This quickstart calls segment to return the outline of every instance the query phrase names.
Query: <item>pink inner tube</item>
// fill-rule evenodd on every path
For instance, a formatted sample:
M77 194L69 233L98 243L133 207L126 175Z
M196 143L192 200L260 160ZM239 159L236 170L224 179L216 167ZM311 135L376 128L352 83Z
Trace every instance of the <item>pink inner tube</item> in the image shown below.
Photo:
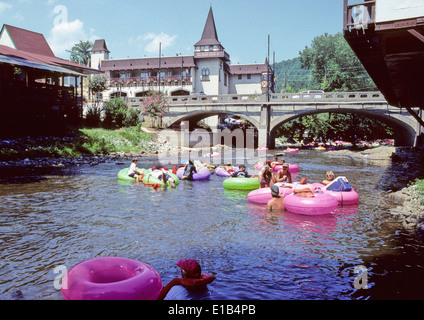
M231 175L231 173L230 173L224 168L219 168L215 169L215 174L219 176L228 177L232 176ZM238 172L239 170L239 168L237 167L233 167L234 171L234 172Z
M359 200L359 195L352 186L352 191L334 191L326 190L326 186L320 183L313 183L312 186L321 188L323 192L332 196L336 199L339 205L350 205L357 204Z
M221 154L219 153L209 153L208 155L207 153L205 157L221 157Z
M196 169L197 173L193 173L193 180L196 181L205 180L209 180L211 173L206 167L196 167ZM177 175L179 179L181 179L183 175L184 171L184 167L177 169Z
M284 198L284 205L287 211L299 214L308 215L314 215L329 214L337 208L338 203L336 199L332 196L328 194L324 193L314 193L314 197L301 197L293 193Z
M159 295L162 289L163 285L160 277L156 270L147 264L138 261L117 257L100 257L81 262L72 267L66 274L62 280L62 284L61 293L65 300L155 300Z
M247 196L247 200L250 202L263 204L267 204L270 199L272 198L271 191L269 187L265 188L262 188L251 191ZM293 188L285 188L281 186L279 188L281 197L285 197L293 192Z
M300 151L298 149L294 149L288 148L284 151L287 152L292 153L296 153Z

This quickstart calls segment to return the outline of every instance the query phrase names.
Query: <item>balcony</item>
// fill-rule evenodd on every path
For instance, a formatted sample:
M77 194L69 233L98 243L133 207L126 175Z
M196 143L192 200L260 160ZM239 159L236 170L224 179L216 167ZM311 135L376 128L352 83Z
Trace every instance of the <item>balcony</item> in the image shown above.
M158 76L150 77L138 77L116 78L110 78L110 87L143 87L158 86L159 84L162 86L175 86L192 85L191 76L171 75L173 76L168 76L160 77L160 82Z
M365 1L361 3L353 4L348 4L349 0L344 0L344 31L350 32L354 30L367 29L370 25L375 23L375 9L376 1Z

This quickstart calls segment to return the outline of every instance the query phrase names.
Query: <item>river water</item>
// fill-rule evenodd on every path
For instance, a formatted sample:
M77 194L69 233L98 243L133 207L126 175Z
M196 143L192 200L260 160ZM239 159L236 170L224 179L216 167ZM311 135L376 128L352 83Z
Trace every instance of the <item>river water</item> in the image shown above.
M212 299L423 299L421 283L424 278L424 244L422 237L406 232L387 212L396 205L387 195L390 183L398 182L398 175L402 167L394 169L390 161L368 162L347 157L333 158L324 153L311 150L285 155L286 161L300 165L300 171L295 180L305 177L311 182L322 182L328 169L347 177L360 196L359 205L340 207L331 214L323 216L304 216L287 212L279 214L268 213L263 206L247 203L246 196L249 191L225 190L222 186L223 178L213 174L208 182L182 182L175 188L163 188L157 191L139 184L118 181L117 172L130 164L107 162L98 165L39 171L18 171L12 179L3 178L0 190L0 299L61 300L61 293L54 287L54 280L59 274L53 269L59 265L69 268L81 261L102 256L118 256L146 262L158 271L164 284L179 274L175 263L180 259L196 259L202 264L202 271L214 274L217 279L209 286ZM361 265L366 269L367 288L355 289L354 282L358 274L353 270ZM154 159L142 159L137 166L147 168L155 163Z

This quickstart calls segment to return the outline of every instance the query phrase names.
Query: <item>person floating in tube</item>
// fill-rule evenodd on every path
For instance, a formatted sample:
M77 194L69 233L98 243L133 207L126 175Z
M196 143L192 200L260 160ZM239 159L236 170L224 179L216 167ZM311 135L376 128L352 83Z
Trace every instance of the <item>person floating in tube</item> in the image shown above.
M182 176L182 180L193 180L193 174L196 173L197 173L196 166L195 168L194 164L192 160L189 160L187 165L184 168L184 172Z
M289 171L289 165L288 163L284 163L281 170L278 171L275 177L275 181L278 182L285 182L292 183L292 177L290 172Z
M201 272L201 265L195 260L190 259L186 260L179 260L176 265L181 268L181 277L177 277L170 281L162 290L157 300L211 300L210 292L207 286L210 283L215 280L215 276Z
M241 178L239 177L249 178L251 177L246 170L246 166L242 164L242 165L239 166L239 171L237 172L232 173L231 177L236 177Z
M138 159L133 159L128 171L128 176L136 179L137 182L143 179L144 175L143 172L139 171L137 167Z

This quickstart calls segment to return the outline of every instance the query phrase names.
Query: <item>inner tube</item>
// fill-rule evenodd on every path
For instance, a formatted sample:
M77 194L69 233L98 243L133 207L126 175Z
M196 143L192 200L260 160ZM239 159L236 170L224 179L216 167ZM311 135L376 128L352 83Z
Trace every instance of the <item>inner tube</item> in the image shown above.
M118 174L118 179L124 181L136 181L136 178L128 176L129 166L128 168L124 168L119 171ZM145 173L145 169L141 169L139 168L138 170L144 173Z
M336 199L332 196L325 193L318 193L314 193L314 197L302 197L297 195L293 193L285 197L283 201L286 210L294 213L306 215L317 215L328 214L335 210L338 204Z
M116 257L100 257L81 262L72 267L65 275L62 280L61 293L65 300L155 300L159 295L163 287L161 279L157 271L149 265L138 261Z
M288 148L284 151L291 153L296 153L300 151L297 149Z
M193 177L192 180L195 181L205 180L209 180L211 173L208 168L204 167L196 167L196 169L197 173L193 173ZM179 168L177 171L177 175L179 179L182 179L182 177L184 173L184 168Z
M161 180L159 178L160 175L162 175L162 172L158 170L159 171L154 171L149 173L144 176L143 180L143 184L159 184L162 186L170 186L170 182L166 182L166 184ZM170 175L174 180L175 181L175 185L177 185L179 184L179 180L178 176L169 171L165 172Z
M321 189L323 192L332 196L337 200L339 206L340 205L353 205L358 203L359 199L359 195L355 190L353 187L350 191L335 191L327 190L325 185L324 185L320 183L313 183L312 185Z
M230 189L251 190L257 189L260 188L260 184L258 179L257 177L254 177L250 178L228 178L223 181L223 184L224 188Z
M221 157L221 153L213 152L215 153L209 153L204 156L205 157Z
M247 196L247 200L250 202L262 204L267 204L270 199L272 199L271 190L270 186L265 188L262 188L251 191ZM280 196L284 197L292 193L294 189L281 186L279 186Z
M231 173L228 172L225 168L219 167L220 168L216 168L215 173L216 175L226 177L231 177ZM237 167L233 167L234 171L234 172L238 172L239 170L239 168Z

